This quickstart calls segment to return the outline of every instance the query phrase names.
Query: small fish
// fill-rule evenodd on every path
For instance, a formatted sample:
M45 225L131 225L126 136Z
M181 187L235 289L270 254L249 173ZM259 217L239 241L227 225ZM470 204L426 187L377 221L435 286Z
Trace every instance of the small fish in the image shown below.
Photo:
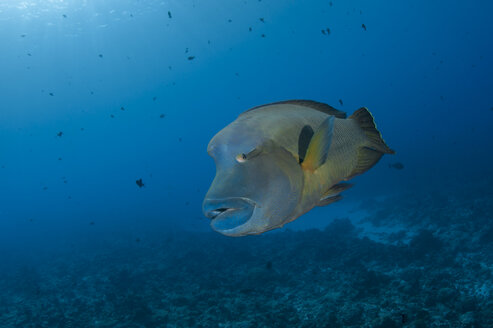
M240 236L260 234L266 231L279 228L306 213L316 206L324 206L338 201L343 197L339 194L353 185L344 182L365 172L377 163L384 154L391 154L395 152L387 146L376 127L373 117L367 108L360 108L350 116L326 104L307 100L291 100L255 107L241 114L238 118L215 135L209 143L207 152L214 159L216 166L216 175L203 201L203 214L210 219L213 230L228 236Z
M404 165L400 162L395 162L397 163L389 164L389 168L393 168L399 170L400 170L404 169Z
M122 105L120 109L120 110L124 111L125 109Z
M67 18L67 15L65 14L61 15L65 18Z
M343 106L343 102L342 99L339 99L338 102L339 102L341 106Z
M264 17L263 19L262 17L258 19L263 23L265 23Z
M91 225L95 225L95 222L94 221L90 221L89 225L90 224Z
M57 134L57 137L62 137L63 136L63 132L61 131L60 130Z
M249 27L249 32L253 31L252 30L252 27Z
M190 61L196 58L194 57L196 56L189 56L187 59Z
M261 37L264 38L267 36L265 34L261 34Z
M157 99L157 97L155 96L151 99L154 101L158 100Z
M139 188L141 188L145 186L141 177L140 179L136 180L136 184L137 184Z
M103 54L101 54L97 55L101 58L103 58Z
M364 23L360 26L362 27L364 31L367 31L366 25Z
M49 94L50 96L54 96L54 93L50 92Z
M168 11L168 16L170 20L172 17L172 15L170 11Z
M112 114L110 114L110 117L112 118L116 117Z
M158 117L163 118L165 117L165 114L159 114L161 115Z
M141 239L137 237L135 240L137 243L140 243Z

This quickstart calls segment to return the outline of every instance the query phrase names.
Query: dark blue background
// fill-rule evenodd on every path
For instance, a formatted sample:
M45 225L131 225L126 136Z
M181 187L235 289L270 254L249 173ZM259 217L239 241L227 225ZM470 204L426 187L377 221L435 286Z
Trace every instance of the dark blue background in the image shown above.
M205 151L211 137L249 107L286 99L310 99L325 102L350 113L362 106L370 108L387 143L398 152L395 156L385 156L377 166L355 180L355 187L345 193L345 200L328 207L316 209L287 227L295 229L327 225L334 217L353 216L350 210L363 200L408 191L415 197L444 188L457 188L492 174L493 70L493 40L491 32L492 1L331 1L295 1L289 0L229 1L21 1L7 0L0 4L0 247L4 255L28 247L77 245L78 241L104 241L116 236L130 239L180 229L209 231L208 220L202 217L201 202L214 175L214 164ZM389 169L388 164L402 161L404 170ZM134 181L142 177L145 187L139 189ZM330 36L320 33L330 27Z

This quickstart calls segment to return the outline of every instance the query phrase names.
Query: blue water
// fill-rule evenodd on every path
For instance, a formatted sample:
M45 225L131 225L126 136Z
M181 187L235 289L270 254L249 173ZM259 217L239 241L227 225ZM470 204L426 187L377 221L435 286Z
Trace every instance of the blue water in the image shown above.
M212 136L250 107L281 100L308 99L324 102L349 113L363 106L369 107L386 142L397 154L384 156L375 167L352 181L356 185L336 204L314 210L278 231L240 241L246 244L275 237L275 233L325 227L336 219L347 218L359 229L358 221L374 208L364 205L400 195L418 206L432 206L431 194L468 193L471 204L488 192L492 175L493 147L493 41L490 24L493 1L325 1L263 0L193 1L4 0L0 2L0 257L2 267L48 265L60 250L85 251L90 257L110 246L116 251L134 247L135 241L163 241L163 235L187 233L211 234L209 222L201 213L201 202L215 174L214 162L205 151ZM403 170L388 166L396 162L404 164ZM176 327L197 326L189 321ZM163 326L145 321L142 326ZM140 178L145 185L141 188L135 182ZM220 241L227 248L228 237ZM128 260L129 268L137 264Z

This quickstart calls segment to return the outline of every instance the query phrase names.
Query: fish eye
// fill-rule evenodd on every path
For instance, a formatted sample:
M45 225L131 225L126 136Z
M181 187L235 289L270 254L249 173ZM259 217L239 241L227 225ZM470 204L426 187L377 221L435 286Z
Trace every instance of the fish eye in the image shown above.
M247 155L243 153L236 155L236 161L240 163L242 163L246 161L247 159Z

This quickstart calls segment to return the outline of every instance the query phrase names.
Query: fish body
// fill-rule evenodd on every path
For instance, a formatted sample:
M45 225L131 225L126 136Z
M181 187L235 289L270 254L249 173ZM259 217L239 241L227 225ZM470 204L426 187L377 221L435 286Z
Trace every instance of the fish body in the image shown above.
M205 198L203 206L204 214L211 219L212 229L229 236L241 236L260 233L280 227L304 214L316 206L323 206L341 200L340 193L349 188L350 184L343 182L369 169L385 154L394 153L384 142L374 123L372 115L366 108L361 108L348 118L345 113L323 103L304 100L292 100L255 107L241 114L238 118L215 135L208 145L208 153L214 158L216 165L216 175Z

